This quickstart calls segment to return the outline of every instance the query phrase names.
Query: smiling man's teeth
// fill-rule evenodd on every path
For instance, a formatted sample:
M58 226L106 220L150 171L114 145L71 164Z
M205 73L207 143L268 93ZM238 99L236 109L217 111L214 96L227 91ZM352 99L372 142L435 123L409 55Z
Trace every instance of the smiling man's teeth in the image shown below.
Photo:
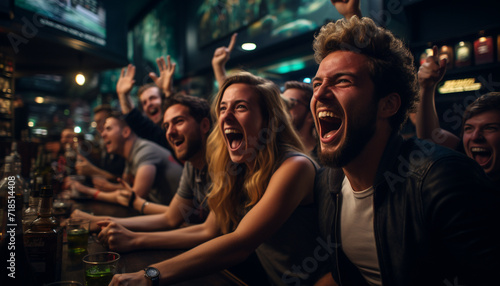
M483 148L476 147L472 147L474 148L471 148L471 152L488 152L488 150Z
M149 114L153 115L157 114L159 110L157 109L159 108L153 108L149 109Z
M318 113L318 118L321 118L334 117L334 113L330 111L322 111Z
M323 139L328 139L334 136L342 124L342 120L332 111L324 110L323 111L319 111L317 114L318 120L320 127L321 134L320 134Z

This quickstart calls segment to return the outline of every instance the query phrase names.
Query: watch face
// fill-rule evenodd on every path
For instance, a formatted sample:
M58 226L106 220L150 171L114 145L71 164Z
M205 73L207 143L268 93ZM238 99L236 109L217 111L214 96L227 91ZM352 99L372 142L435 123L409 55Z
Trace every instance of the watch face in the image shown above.
M152 267L148 267L146 270L146 275L149 277L156 277L160 274L159 273L158 269Z

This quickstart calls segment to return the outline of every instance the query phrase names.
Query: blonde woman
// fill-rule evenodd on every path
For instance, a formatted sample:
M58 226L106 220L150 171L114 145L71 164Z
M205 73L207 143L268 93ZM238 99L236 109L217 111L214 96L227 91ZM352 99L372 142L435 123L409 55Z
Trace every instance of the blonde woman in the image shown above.
M158 234L156 238L168 243L170 248L185 248L196 247L176 257L150 266L149 271L141 271L134 273L115 275L110 285L149 285L148 278L156 283L157 275L161 284L169 284L223 269L242 261L255 250L273 285L293 284L312 285L323 272L321 262L327 260L328 251L318 247L315 210L312 206L314 181L316 170L315 163L305 155L305 150L287 116L286 110L280 98L279 89L271 82L247 73L240 73L227 78L220 90L212 106L217 124L208 139L207 149L209 169L213 184L208 200L211 212L204 224Z

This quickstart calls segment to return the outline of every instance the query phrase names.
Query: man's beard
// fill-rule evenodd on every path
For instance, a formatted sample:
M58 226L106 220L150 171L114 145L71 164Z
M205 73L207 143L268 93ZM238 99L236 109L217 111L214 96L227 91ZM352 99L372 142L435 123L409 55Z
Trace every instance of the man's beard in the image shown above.
M178 159L184 161L186 161L193 157L197 152L201 150L202 146L202 142L201 138L197 138L194 140L190 140L187 145L186 151L183 155L179 156L178 154Z
M336 151L329 153L323 152L321 146L318 151L318 157L321 163L325 166L336 168L340 168L345 166L353 160L364 148L375 132L376 110L372 110L369 114L353 124L351 128L348 127L346 131L345 139L341 146Z

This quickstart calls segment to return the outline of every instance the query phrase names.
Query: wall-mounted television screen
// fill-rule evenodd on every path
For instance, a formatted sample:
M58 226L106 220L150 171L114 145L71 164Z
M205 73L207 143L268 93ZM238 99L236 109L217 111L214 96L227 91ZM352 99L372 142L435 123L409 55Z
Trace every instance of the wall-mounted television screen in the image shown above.
M106 10L103 6L101 0L15 0L15 6L22 9L38 14L40 24L45 26L71 34L73 37L102 46L106 46Z

